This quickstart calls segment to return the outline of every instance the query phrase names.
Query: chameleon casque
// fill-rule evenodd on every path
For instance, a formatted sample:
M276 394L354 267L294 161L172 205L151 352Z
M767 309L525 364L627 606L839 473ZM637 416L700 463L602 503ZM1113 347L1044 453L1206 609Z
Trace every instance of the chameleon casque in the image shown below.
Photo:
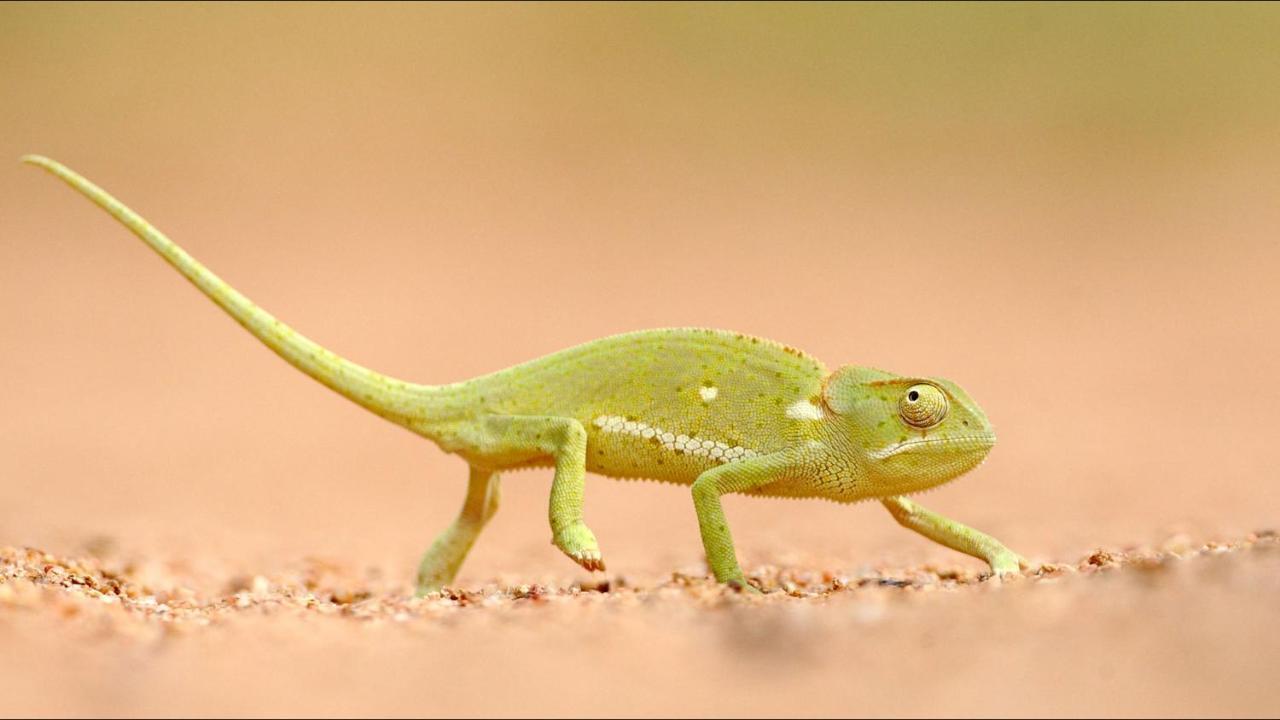
M738 562L720 498L727 492L772 497L812 497L844 502L878 499L899 523L943 545L986 561L996 576L1016 573L1026 562L995 539L930 511L903 496L945 483L982 463L996 440L985 414L960 387L944 379L902 376L864 367L843 366L830 373L820 362L793 348L744 334L708 329L657 329L606 337L468 381L436 386L398 381L343 359L280 322L221 280L132 210L77 173L46 157L28 156L22 159L56 175L122 223L265 345L301 371L354 402L465 459L470 469L467 494L457 519L437 537L421 561L416 585L422 594L451 583L481 530L499 507L500 471L532 467L554 467L549 513L553 544L589 572L606 568L596 538L583 519L584 479L587 472L618 478L640 478L690 485L707 561L717 581L751 591Z

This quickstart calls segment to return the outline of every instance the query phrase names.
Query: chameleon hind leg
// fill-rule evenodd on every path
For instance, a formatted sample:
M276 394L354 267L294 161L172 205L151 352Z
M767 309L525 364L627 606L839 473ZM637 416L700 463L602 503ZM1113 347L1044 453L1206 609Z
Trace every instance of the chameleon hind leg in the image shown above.
M438 590L453 581L468 553L487 522L497 511L500 499L500 476L495 472L474 467L470 468L468 488L461 510L451 525L439 534L421 559L417 576L417 593L421 595Z
M588 571L605 570L605 565L596 538L583 521L584 490L586 469L587 432L577 419L554 416L531 416L495 415L482 419L478 433L473 440L477 452L489 462L499 467L513 467L539 463L549 458L554 466L554 476L550 493L549 516L553 544L579 565Z
M881 501L899 524L951 549L986 561L994 574L999 577L1016 574L1028 563L995 538L931 511L904 497L889 497Z

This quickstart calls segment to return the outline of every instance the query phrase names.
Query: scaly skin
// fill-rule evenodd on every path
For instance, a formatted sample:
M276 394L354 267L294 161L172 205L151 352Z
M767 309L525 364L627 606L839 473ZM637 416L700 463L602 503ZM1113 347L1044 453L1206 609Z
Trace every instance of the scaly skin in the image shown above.
M429 386L392 379L337 356L275 319L214 275L146 221L85 178L51 159L29 155L24 161L47 169L114 216L265 345L303 372L369 410L424 437L466 460L471 469L468 493L459 516L423 556L418 575L419 593L434 591L451 582L484 525L497 509L501 470L554 466L549 512L553 544L586 570L604 570L604 559L583 515L584 478L587 471L617 478L642 478L690 485L708 563L718 581L751 590L739 566L720 497L727 493L783 497L818 497L843 502L879 499L900 524L948 547L985 560L996 575L1016 574L1024 561L993 538L927 510L902 496L945 483L981 463L996 440L986 416L961 388L943 379L902 376L848 365L829 373L820 362L797 350L744 334L702 329L649 330L603 338L482 377L451 385Z

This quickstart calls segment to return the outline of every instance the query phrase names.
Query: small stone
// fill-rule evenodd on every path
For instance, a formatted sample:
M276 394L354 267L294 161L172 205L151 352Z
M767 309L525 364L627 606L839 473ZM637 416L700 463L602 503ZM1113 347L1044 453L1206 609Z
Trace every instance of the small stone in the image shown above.
M270 591L270 585L268 581L265 577L260 575L252 577L251 592L255 599L262 600L266 599L269 595Z
M1119 559L1107 550L1100 548L1092 553L1085 562L1089 565L1100 567L1117 564Z

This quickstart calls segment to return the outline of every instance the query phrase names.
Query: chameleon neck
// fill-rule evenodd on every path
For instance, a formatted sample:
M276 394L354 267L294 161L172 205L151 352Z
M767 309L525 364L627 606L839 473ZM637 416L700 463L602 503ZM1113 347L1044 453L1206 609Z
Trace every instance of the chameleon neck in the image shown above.
M27 156L22 160L48 170L111 215L141 239L237 322L274 352L298 369L338 393L388 420L417 431L415 420L422 418L426 406L438 392L434 387L409 383L391 378L344 359L299 333L256 305L205 267L148 222L98 186L56 161L39 156Z

